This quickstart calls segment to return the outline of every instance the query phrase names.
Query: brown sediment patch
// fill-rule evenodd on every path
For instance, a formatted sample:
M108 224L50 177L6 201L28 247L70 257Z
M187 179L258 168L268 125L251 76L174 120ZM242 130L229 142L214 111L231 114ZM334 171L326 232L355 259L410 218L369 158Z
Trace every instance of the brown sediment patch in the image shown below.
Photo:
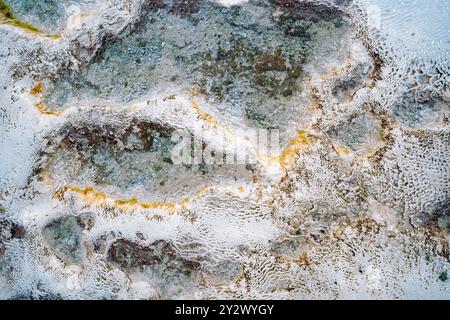
M285 15L291 17L299 19L309 20L313 22L323 21L329 21L342 19L346 13L337 7L324 4L320 4L315 2L309 1L287 0L270 0L273 4L280 7L285 10Z
M150 244L145 246L127 239L118 239L111 244L108 250L108 260L126 269L130 269L138 267L148 266L165 265L169 271L173 271L190 272L199 270L201 266L199 262L181 257L177 249L170 241L162 240L158 240Z
M142 122L135 118L130 121L129 126L122 128L116 128L111 125L96 125L91 127L85 126L76 127L74 126L63 128L60 132L63 136L60 147L65 147L70 149L74 149L78 151L84 150L88 150L103 143L114 147L118 147L119 143L127 138L131 134L137 135L141 140L143 149L147 149L151 147L153 143L153 138L149 131L150 130L158 132L164 137L170 137L170 136L174 129L155 122L143 121Z
M198 11L199 7L199 0L174 0L171 7L169 11L183 16L192 14Z

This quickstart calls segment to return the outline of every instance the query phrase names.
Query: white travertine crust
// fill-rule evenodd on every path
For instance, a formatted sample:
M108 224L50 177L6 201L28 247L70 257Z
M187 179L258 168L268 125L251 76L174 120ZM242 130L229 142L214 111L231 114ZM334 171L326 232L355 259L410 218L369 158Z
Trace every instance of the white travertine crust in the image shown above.
M129 0L60 2L61 7L38 33L4 22L0 11L0 255L0 299L34 298L39 299L372 299L449 299L450 241L450 133L449 44L441 28L448 28L439 15L450 10L445 0L435 1L429 12L439 21L425 27L415 6L396 7L401 18L392 15L392 5L380 0L279 0L267 1ZM225 156L254 160L252 164L177 165L173 159L173 133L181 130L193 139L200 139L211 154L220 154L227 145ZM279 131L280 149L277 155L266 156L252 140L250 132L255 128ZM10 1L20 18L39 23L39 16L20 7L20 1ZM431 31L432 48L405 31L413 21L418 38ZM49 28L61 33L56 37Z

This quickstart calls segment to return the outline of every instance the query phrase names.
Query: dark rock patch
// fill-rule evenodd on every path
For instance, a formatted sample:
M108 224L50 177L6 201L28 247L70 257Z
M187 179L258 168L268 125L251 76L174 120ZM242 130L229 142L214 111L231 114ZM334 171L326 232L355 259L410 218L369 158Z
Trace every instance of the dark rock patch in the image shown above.
M324 21L341 21L344 15L343 11L337 7L317 3L310 1L286 0L270 0L273 4L282 8L285 12L285 17L292 17L303 20L308 20L313 22Z
M174 247L172 243L164 240L158 240L147 246L143 246L130 240L120 239L112 243L108 250L108 259L123 268L130 269L147 266L154 267L163 266L169 271L189 274L193 271L199 270L201 266L199 262L182 258L179 254L178 250Z
M85 230L90 230L95 224L95 216L93 213L87 212L85 213L83 213L77 216L77 222L80 227Z
M5 218L0 218L0 257L4 256L6 250L5 243L14 239L21 239L25 237L26 233L25 228L21 225L9 219ZM1 270L1 265L0 268Z
M46 242L52 251L62 260L68 263L75 264L82 263L83 255L81 244L81 229L77 222L77 218L74 216L69 216L67 217L63 217L52 221L43 228L42 234Z

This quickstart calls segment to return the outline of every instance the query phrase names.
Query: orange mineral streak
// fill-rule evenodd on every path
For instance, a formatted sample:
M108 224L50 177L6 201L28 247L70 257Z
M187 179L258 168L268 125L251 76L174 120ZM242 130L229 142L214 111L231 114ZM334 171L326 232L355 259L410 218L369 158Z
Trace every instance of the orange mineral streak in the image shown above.
M46 115L59 116L62 112L63 111L58 111L49 109L45 104L45 103L41 101L42 102L38 102L40 103L35 104L35 107L39 110L41 114Z
M346 149L348 148L340 147L336 147L335 150L339 155L344 156L348 156L350 154L350 150Z
M182 208L196 198L202 195L206 189L205 188L197 191L193 199L185 198L181 201L177 203L151 202L149 203L142 202L135 198L125 199L112 199L108 197L106 193L96 190L91 186L87 186L85 189L71 186L65 186L54 194L54 199L63 200L66 193L73 193L81 197L84 202L89 205L93 205L102 206L107 205L119 208L123 210L140 208L145 209L161 209L166 210L170 213L172 213L177 209Z
M192 107L197 113L202 120L214 125L218 126L219 125L218 121L211 116L211 115L206 112L202 110L198 103L194 102L196 101L191 101L191 105Z
M45 88L42 82L38 82L35 86L34 85L30 91L30 94L34 96L38 96L39 95L44 94L45 90Z
M257 146L252 144L257 158L267 164L270 164L277 161L280 165L284 167L289 165L298 153L305 151L308 145L315 141L314 137L305 130L299 130L294 138L290 139L288 147L282 152L280 156L267 156L260 153ZM235 136L240 136L235 133L224 127L215 119L209 114L205 112L200 108L199 104L194 101L191 101L191 106L197 113L201 119L223 130L228 134ZM243 139L248 140L248 137L241 136Z
M107 198L105 193L100 192L96 191L93 187L89 186L83 189L78 187L67 186L59 190L54 194L54 198L60 200L64 199L65 194L68 192L76 193L82 196L83 200L87 203L92 204L102 204L106 202Z
M39 110L41 114L45 115L58 116L63 112L49 109L46 104L41 100L41 101L35 104L34 106ZM30 93L32 96L37 97L43 98L43 97L45 93L45 88L42 82L38 82L36 85L31 88Z

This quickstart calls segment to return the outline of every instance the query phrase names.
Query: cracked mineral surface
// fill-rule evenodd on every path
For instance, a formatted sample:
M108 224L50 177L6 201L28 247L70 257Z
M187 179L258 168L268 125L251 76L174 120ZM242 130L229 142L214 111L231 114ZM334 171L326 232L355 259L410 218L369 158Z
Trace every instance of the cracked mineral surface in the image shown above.
M445 0L390 1L386 0L163 0L0 0L0 299L450 299L450 127L449 2Z

